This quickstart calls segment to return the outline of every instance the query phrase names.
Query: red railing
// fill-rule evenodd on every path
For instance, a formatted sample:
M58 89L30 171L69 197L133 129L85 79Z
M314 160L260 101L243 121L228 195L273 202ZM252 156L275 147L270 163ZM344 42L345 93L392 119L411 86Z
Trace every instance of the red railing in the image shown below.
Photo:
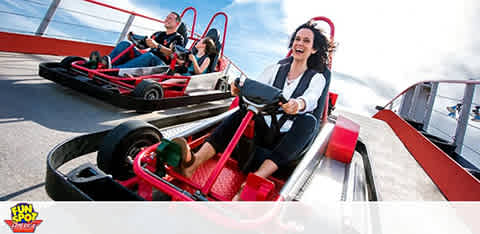
M98 1L92 0L83 0L87 2L88 2L101 6L108 8L109 8L122 12L137 16L145 18L150 20L155 21L162 23L165 23L163 22L165 21L161 20L151 17L147 16L131 11L130 11L120 8L107 4Z

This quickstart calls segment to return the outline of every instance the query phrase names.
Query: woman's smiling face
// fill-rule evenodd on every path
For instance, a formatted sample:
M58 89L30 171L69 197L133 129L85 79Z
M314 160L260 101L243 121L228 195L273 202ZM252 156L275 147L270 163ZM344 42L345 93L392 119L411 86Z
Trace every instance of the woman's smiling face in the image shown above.
M292 52L294 59L299 60L306 60L312 54L316 52L317 51L313 48L314 36L313 32L309 29L307 28L303 28L299 30L295 36L292 47Z

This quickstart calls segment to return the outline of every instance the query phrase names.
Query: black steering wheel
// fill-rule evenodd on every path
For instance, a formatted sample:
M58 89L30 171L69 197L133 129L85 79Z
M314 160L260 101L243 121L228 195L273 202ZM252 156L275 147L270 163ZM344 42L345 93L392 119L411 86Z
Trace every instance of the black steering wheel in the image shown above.
M235 81L235 85L241 90L239 94L242 107L253 110L257 114L266 114L271 115L284 113L283 109L278 105L279 102L286 103L289 101L283 96L282 90L272 86L264 84L260 82L254 80L248 79L245 80L242 86L240 86L240 80L238 77Z
M172 55L175 54L176 54L177 58L182 60L186 62L188 61L188 57L192 52L189 50L183 47L183 46L178 45L177 46L175 42L172 42Z
M147 36L143 36L135 34L131 32L128 33L128 38L137 48L142 50L145 49L149 48L146 43Z

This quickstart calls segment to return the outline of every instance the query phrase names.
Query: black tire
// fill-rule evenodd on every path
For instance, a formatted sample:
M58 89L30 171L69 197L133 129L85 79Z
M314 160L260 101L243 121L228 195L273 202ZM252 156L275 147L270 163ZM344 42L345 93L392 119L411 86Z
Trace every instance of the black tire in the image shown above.
M133 160L136 154L140 152L141 148L152 145L159 142L163 136L157 128L143 121L137 120L133 120L125 122L111 130L103 140L102 144L100 145L97 157L97 164L100 169L106 173L111 174L113 178L122 180L130 178L134 176L132 165L128 161Z
M74 62L79 61L83 61L87 62L86 61L84 58L76 56L69 56L65 58L60 62L60 64L61 66L67 69L69 69L71 68L71 64Z
M151 80L145 79L147 80L142 80L135 88L132 94L135 97L144 98L142 99L149 100L158 100L162 98L163 98L164 94L162 86L157 82L153 80Z
M218 79L216 84L215 86L215 90L219 90L224 92L228 92L230 89L229 85L226 79L225 78L222 78Z

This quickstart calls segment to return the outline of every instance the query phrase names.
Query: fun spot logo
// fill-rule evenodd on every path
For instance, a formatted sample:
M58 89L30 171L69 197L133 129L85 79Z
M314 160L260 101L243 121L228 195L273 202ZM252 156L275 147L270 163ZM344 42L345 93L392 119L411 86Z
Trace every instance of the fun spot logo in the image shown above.
M11 220L5 220L6 224L11 228L14 233L33 233L37 226L44 220L37 220L38 212L35 211L32 204L24 203L20 203L10 208L11 214Z

